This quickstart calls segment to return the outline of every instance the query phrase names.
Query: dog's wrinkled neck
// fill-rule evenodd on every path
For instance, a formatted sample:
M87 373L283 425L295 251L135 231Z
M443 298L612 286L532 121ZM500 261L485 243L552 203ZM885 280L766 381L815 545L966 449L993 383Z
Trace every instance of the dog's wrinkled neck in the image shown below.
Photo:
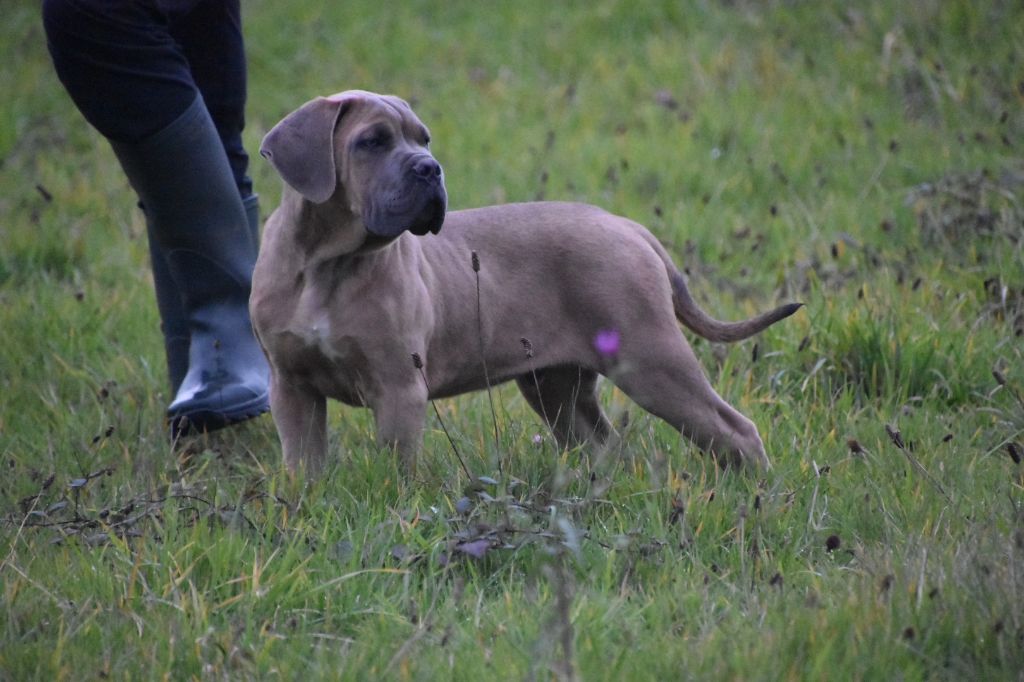
M286 192L282 203L301 218L293 223L296 229L292 236L307 267L358 253L370 248L379 248L390 241L373 238L363 227L361 219L346 207L342 197L334 197L321 204L313 203L295 192Z
M362 255L375 252L385 248L394 243L401 235L386 237L378 236L371 233L367 232L366 238L361 246L357 248L353 255Z

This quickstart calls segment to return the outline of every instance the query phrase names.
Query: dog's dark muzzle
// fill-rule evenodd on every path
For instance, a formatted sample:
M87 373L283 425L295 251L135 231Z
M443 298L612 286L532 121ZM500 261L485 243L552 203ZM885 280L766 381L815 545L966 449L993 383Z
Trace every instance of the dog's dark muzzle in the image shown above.
M443 224L447 207L447 196L444 184L443 171L439 163L430 154L419 154L407 159L397 175L398 180L390 191L385 190L377 195L377 200L372 202L364 218L368 231L375 235L383 237L397 237L401 232L408 231L418 236L439 232Z
M413 234L419 236L424 236L430 233L435 234L439 233L443 224L446 212L446 196L442 186L437 196L431 199L418 220L410 225L408 229Z
M439 163L431 155L423 155L413 159L410 168L410 173L414 178L415 183L421 185L420 191L424 193L424 202L419 219L409 226L409 231L418 236L422 236L429 233L438 234L443 224L447 206L447 197L443 179L443 171Z

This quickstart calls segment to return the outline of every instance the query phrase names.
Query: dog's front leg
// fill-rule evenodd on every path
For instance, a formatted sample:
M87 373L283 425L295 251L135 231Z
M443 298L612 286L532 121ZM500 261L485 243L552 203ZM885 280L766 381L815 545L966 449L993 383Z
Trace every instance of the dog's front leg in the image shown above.
M378 446L394 449L398 454L401 467L404 473L410 476L414 474L416 458L422 442L425 414L428 396L425 388L418 386L389 391L372 402L372 408L376 423Z
M326 398L305 387L289 382L277 373L273 373L271 378L270 397L272 415L280 437L284 460L288 468L293 474L302 472L309 478L317 477L323 469L326 455Z

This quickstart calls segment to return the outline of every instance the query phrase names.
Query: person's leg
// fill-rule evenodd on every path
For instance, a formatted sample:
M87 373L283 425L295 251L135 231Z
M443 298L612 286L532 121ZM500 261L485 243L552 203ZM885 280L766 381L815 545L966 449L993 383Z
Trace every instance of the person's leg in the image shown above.
M260 219L258 197L252 190L252 183L248 173L249 158L242 141L242 134L245 124L245 109L247 93L247 70L239 0L198 0L186 11L171 15L170 32L182 49L196 85L201 93L215 125L245 207L251 236L258 250Z
M185 13L173 13L170 17L169 32L181 48L196 86L202 95L222 143L241 195L244 199L252 193L252 183L247 175L249 158L242 143L242 134L245 124L245 108L247 93L247 72L239 0L199 0Z
M166 28L164 14L154 3L141 0L44 0L42 11L48 46L56 72L74 102L89 123L108 139L120 142L139 142L158 132L175 120L193 101L197 92L186 58Z
M129 0L44 0L42 12L48 47L57 74L72 100L89 123L111 142L137 143L150 137L176 120L195 100L197 90L184 55L166 29L165 13L152 2ZM147 228L156 297L164 338L171 394L176 393L188 369L189 331L180 293L170 274L151 220L147 213Z
M256 250L236 178L178 41L169 33L170 18L162 6L137 0L46 0L42 9L49 46L58 75L85 116L110 141L146 212L158 289L175 288L162 297L161 314L175 318L173 302L180 299L179 319L164 318L165 328L183 325L189 335L187 372L167 413L174 424L210 429L253 416L267 409L267 365L251 331L247 303ZM179 9L195 3L169 3Z

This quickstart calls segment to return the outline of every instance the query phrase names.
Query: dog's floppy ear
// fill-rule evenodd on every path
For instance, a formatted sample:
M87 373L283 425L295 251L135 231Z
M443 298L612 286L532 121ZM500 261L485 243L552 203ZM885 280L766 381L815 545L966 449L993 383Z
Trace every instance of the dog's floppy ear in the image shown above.
M263 140L260 149L261 156L268 159L286 183L310 201L320 204L326 201L333 195L336 188L336 175L333 137L336 124L343 112L351 102L350 98L340 94L329 97L320 97L308 102L288 115L269 131Z

